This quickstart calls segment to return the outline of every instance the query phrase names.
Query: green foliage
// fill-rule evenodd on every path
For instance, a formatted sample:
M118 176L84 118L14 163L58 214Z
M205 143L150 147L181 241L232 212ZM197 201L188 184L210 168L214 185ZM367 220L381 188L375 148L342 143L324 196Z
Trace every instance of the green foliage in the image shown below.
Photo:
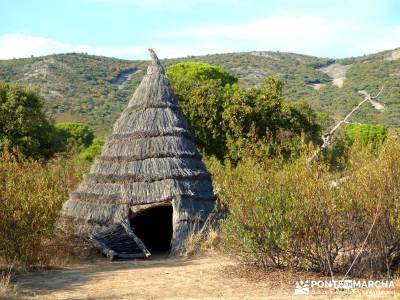
M42 111L43 105L43 100L36 90L16 84L9 84L0 81L0 150L5 149L17 149L27 156L37 158L44 157L48 157L52 155L54 151L53 143L55 134L53 126Z
M264 52L218 54L187 58L188 60L208 63L224 67L230 73L239 78L239 87L253 87L261 85L264 78L270 76L279 76L283 83L283 96L290 100L305 100L314 110L326 112L335 119L348 113L353 107L359 103L361 98L358 94L358 90L366 89L372 95L376 95L384 84L384 89L380 95L379 100L386 104L387 108L383 112L379 113L369 105L366 105L352 117L352 121L364 123L381 124L390 127L398 127L400 123L400 84L399 77L400 59L387 61L388 51L370 55L337 61L330 59L287 53L263 51ZM332 84L332 79L319 69L335 62L351 66L347 72L343 87L339 88ZM314 89L311 84L325 84L319 89ZM167 63L177 63L176 59Z
M88 146L93 142L94 136L94 131L86 125L82 123L68 122L58 123L55 126L57 134L57 147L59 151L75 152L79 151Z
M345 134L347 139L352 143L355 141L359 142L362 146L371 150L377 149L386 139L388 135L388 130L385 126L381 125L370 125L366 124L360 125L354 124L350 124L346 127Z
M279 154L288 158L296 153L300 144L301 137L303 136L309 141L318 142L320 134L320 127L317 123L317 115L305 103L297 102L296 103L285 101L282 94L282 84L277 78L271 77L266 79L260 88L255 88L244 90L238 90L226 106L223 116L227 129L228 156L232 161L237 161L247 155L261 159Z
M59 216L59 212L63 203L68 198L68 192L76 186L80 180L82 173L87 169L87 165L75 165L71 160L55 160L44 164L34 160L3 153L0 157L0 226L1 230L0 239L0 259L11 264L20 264L26 267L51 264L55 258L62 256L65 258L67 245L64 237L61 249L57 247L57 240L54 235L55 223Z
M223 70L223 68L196 62L188 62L174 65L167 68L167 75L171 81L172 87L176 94L183 113L187 119L190 127L195 137L196 143L201 150L207 154L212 154L222 158L226 151L225 132L222 115L226 104L236 86L237 79L232 76Z
M99 139L94 139L92 144L81 152L78 157L78 160L81 160L89 162L93 162L96 156L100 154L101 154L102 149L104 144L104 141Z
M360 255L351 269L351 275L387 274L398 269L397 260L400 256L400 248L397 241L400 237L400 222L398 197L400 182L400 143L397 138L391 137L379 148L377 153L361 152L357 149L351 150L348 167L340 174L331 173L323 163L316 163L309 167L305 164L306 156L289 164L276 160L267 160L261 163L249 158L240 162L235 167L230 164L223 165L214 159L207 164L213 175L214 183L221 201L228 206L230 213L227 219L221 222L225 251L236 255L245 262L267 268L272 266L282 268L288 267L321 272L327 274L342 274L347 272L357 253ZM360 248L367 236L368 237L361 253ZM332 180L337 181L337 187L332 187ZM343 177L348 179L339 181Z
M382 125L354 124L348 124L343 128L339 129L335 135L330 147L323 152L325 162L329 165L332 170L343 170L348 162L349 151L353 145L360 151L364 151L375 152L382 145L389 135L389 129Z
M167 74L171 80L173 88L181 105L183 113L187 118L199 148L209 155L214 155L221 159L226 157L234 161L238 161L246 155L255 155L260 158L277 154L279 148L283 150L279 153L289 157L295 152L296 146L299 142L300 136L304 135L309 140L318 141L321 128L317 124L317 115L303 102L292 103L284 100L282 93L282 82L276 78L268 77L259 88L246 89L238 89L235 78L226 73L222 68L202 63L188 62L170 66L167 70Z
M195 86L206 81L213 80L218 81L219 85L225 86L230 85L236 84L238 79L228 73L221 67L199 62L183 62L185 63L180 63L167 67L167 75L170 80L178 84L182 84L186 86Z

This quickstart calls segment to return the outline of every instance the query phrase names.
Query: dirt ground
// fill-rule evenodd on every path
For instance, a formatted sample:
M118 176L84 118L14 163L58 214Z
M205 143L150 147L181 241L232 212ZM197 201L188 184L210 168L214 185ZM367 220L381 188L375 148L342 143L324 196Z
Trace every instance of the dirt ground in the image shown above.
M241 267L232 259L219 255L209 255L192 258L167 258L159 255L150 260L115 261L111 262L105 259L92 259L60 269L37 272L21 275L17 279L17 289L22 297L30 299L350 299L346 294L338 297L333 295L317 296L294 296L294 284L302 274L290 274L286 272L275 271L268 274L257 272L241 274L247 270ZM351 299L367 299L362 296L356 296ZM400 297L390 295L390 299L400 299Z
M342 88L345 80L346 78L346 74L347 70L352 66L350 65L343 65L336 63L335 63L320 69L321 71L325 73L332 78L332 84L338 86L336 87Z

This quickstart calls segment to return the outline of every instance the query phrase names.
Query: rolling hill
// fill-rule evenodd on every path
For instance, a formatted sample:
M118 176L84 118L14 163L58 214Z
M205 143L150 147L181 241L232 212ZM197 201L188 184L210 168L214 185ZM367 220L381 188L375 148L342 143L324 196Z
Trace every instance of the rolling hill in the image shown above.
M359 90L366 90L374 95L384 86L379 99L385 106L383 112L378 112L370 105L366 105L352 118L353 122L381 124L391 127L400 127L400 48L364 56L341 59L321 58L297 54L265 51L261 52L233 53L219 54L163 60L168 65L182 61L201 61L222 66L229 72L238 77L240 86L246 88L258 85L265 76L278 75L284 83L284 95L292 101L302 100L306 101L315 109L326 112L333 118L341 117L360 101ZM101 136L107 134L116 118L126 105L131 95L143 76L148 63L147 61L133 61L73 53L21 59L4 60L0 61L0 80L36 85L45 99L45 112L58 121L72 120L85 122L96 129L97 134Z

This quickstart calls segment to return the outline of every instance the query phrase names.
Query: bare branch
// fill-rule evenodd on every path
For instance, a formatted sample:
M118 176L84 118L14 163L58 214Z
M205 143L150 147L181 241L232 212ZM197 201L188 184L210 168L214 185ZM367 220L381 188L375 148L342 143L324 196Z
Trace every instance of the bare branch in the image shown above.
M381 89L379 92L375 97L371 97L371 96L367 91L363 90L362 90L358 92L359 94L364 96L364 99L356 106L345 116L343 120L339 121L329 132L322 137L323 142L322 143L309 159L307 160L307 164L309 164L316 159L318 155L322 150L327 148L330 144L334 134L340 127L342 125L345 123L349 123L348 120L352 115L355 112L366 102L369 101L378 111L379 109L373 104L372 99L378 97L385 87L383 85Z
M382 86L380 90L376 96L375 96L371 98L375 99L380 95L384 88L384 86Z

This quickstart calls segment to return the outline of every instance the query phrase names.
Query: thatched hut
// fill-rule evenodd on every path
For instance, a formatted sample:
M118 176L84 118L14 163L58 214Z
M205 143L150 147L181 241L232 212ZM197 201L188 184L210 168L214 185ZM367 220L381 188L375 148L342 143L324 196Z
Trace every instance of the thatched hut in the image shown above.
M182 114L163 67L154 52L150 49L152 61L148 67L147 72L128 105L114 125L113 132L106 142L101 155L97 157L89 172L75 191L71 193L68 201L63 205L59 225L61 229L71 225L74 232L83 237L108 231L115 224L128 223L136 236L140 238L150 251L154 251L170 249L174 252L180 248L185 241L191 229L202 224L213 209L215 202L210 174L206 169L196 148L186 120Z

